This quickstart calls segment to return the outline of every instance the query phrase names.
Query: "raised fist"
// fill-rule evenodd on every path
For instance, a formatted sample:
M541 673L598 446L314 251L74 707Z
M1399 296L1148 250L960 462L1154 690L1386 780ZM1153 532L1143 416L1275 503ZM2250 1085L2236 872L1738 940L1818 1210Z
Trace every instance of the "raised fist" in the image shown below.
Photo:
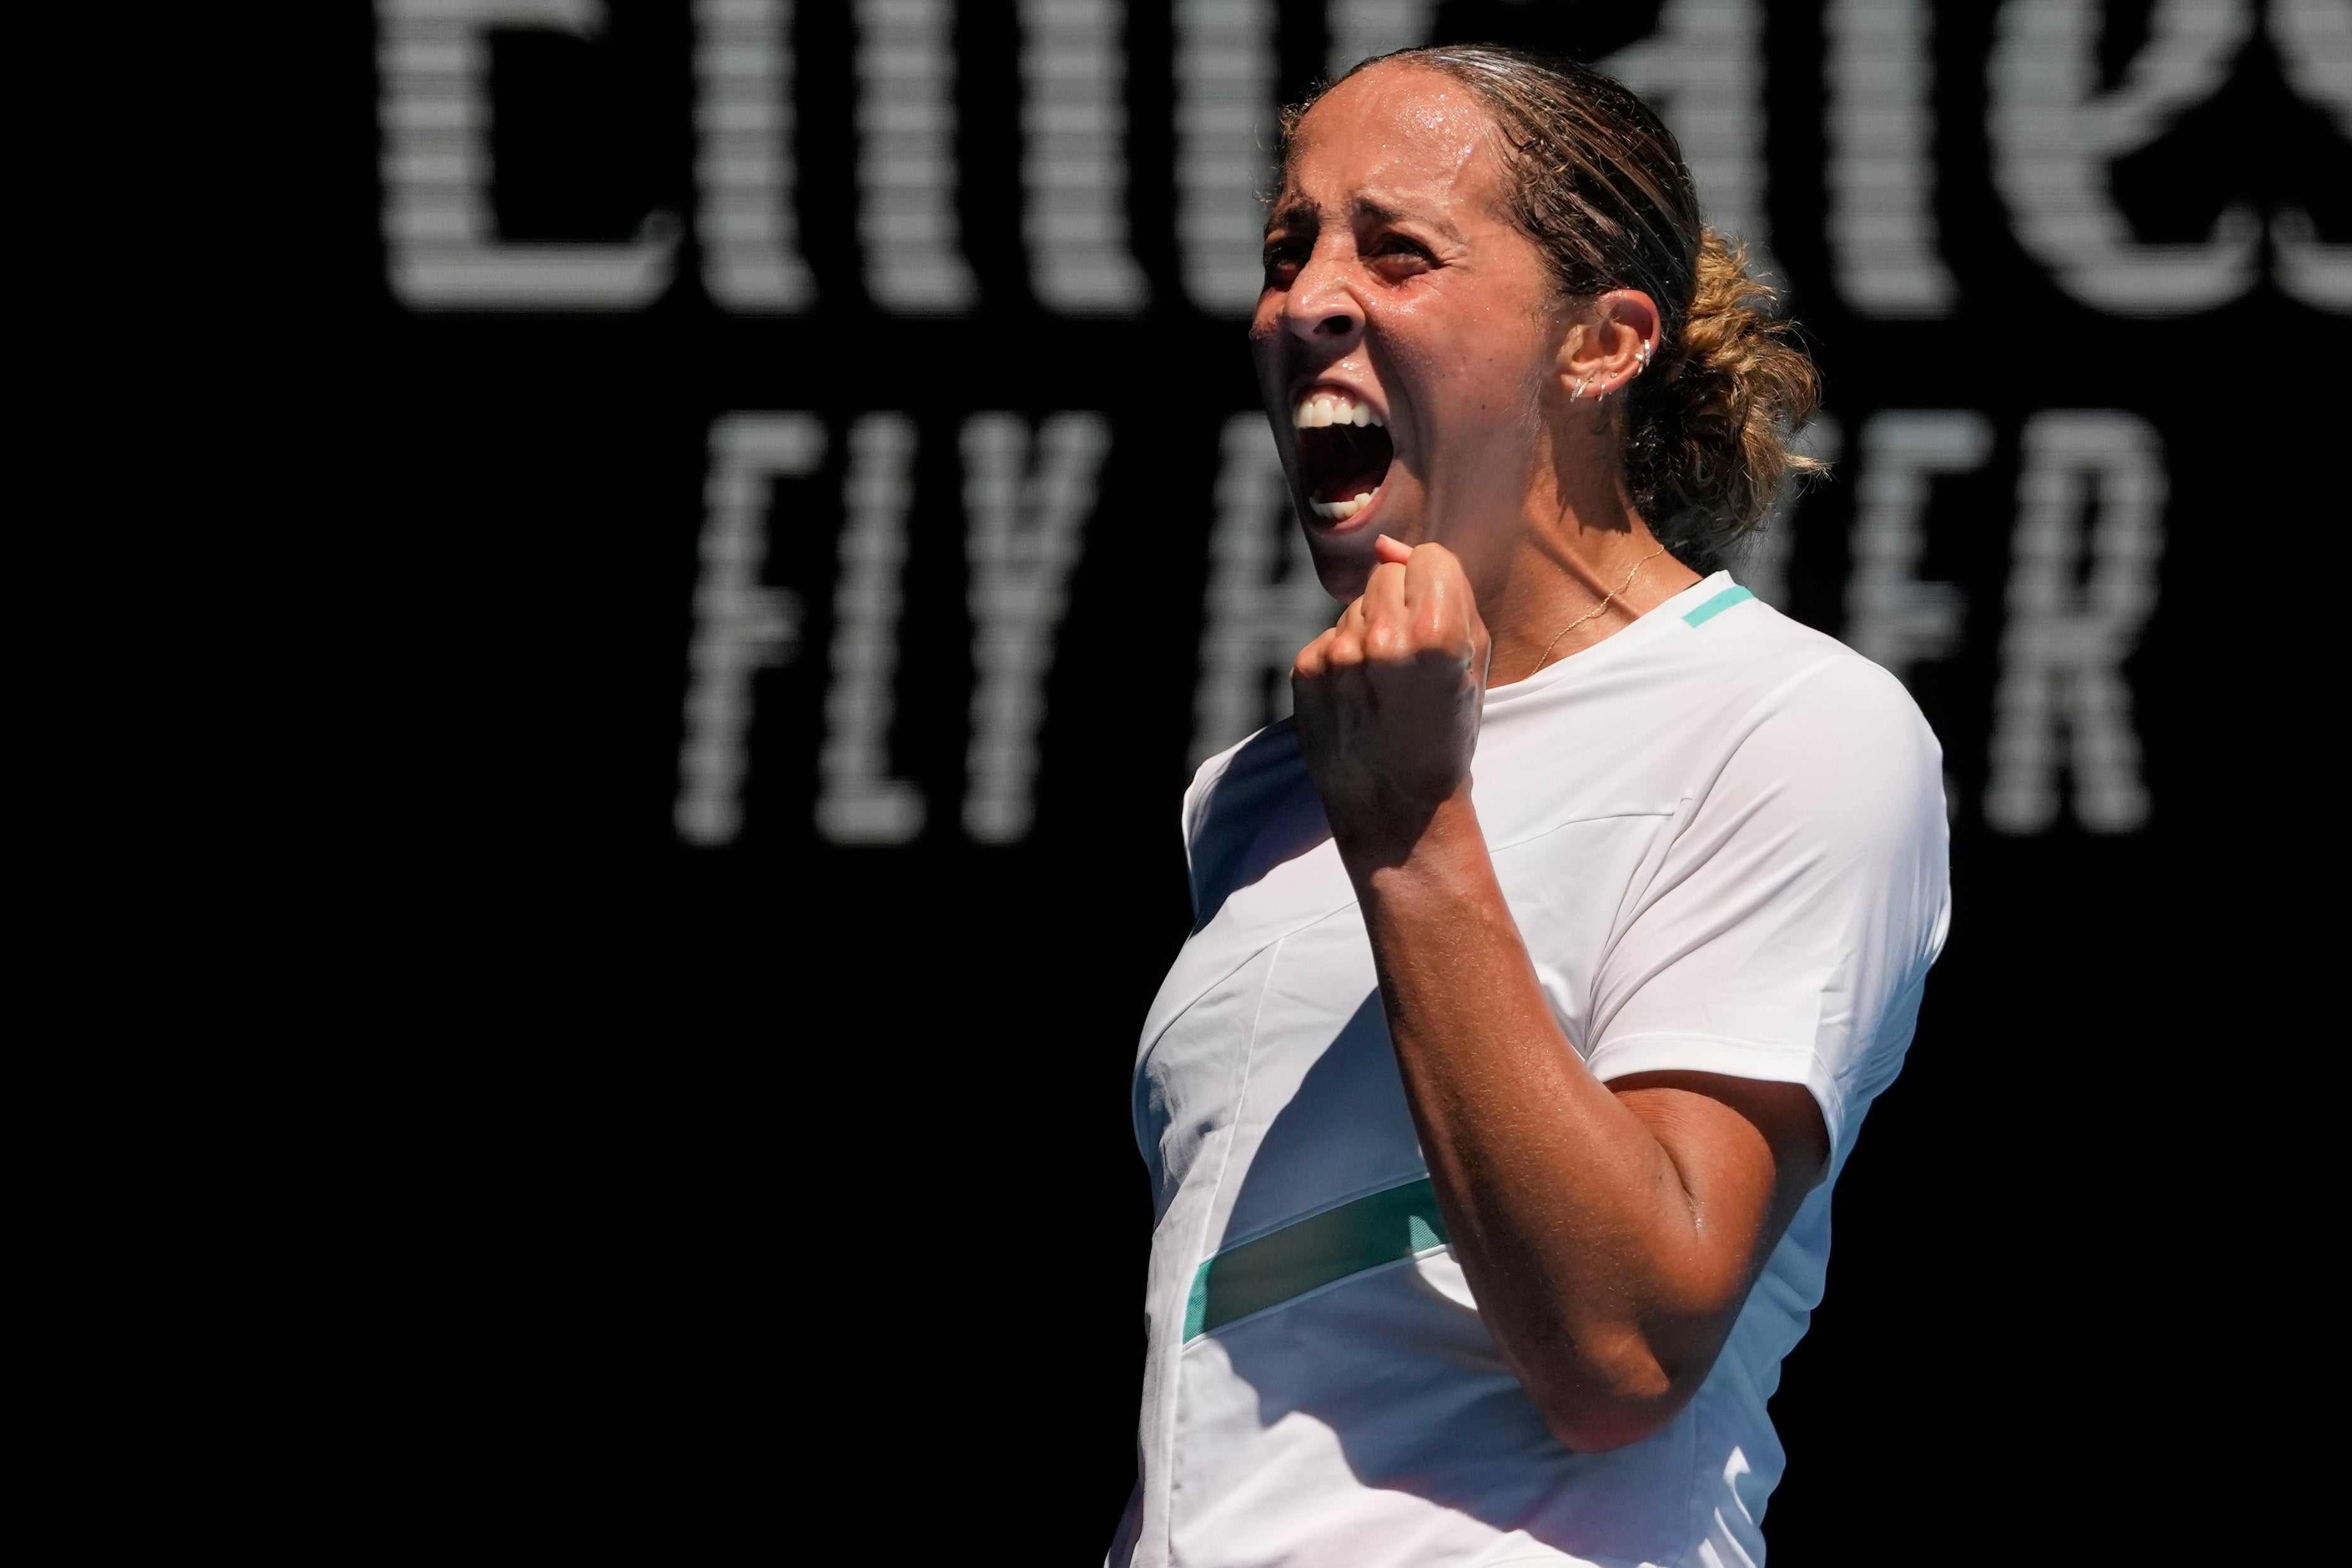
M1385 536L1376 540L1377 564L1361 594L1329 628L1297 654L1291 675L1297 728L1304 755L1342 852L1386 860L1409 849L1437 806L1466 787L1488 668L1489 638L1460 562L1441 544L1409 547Z

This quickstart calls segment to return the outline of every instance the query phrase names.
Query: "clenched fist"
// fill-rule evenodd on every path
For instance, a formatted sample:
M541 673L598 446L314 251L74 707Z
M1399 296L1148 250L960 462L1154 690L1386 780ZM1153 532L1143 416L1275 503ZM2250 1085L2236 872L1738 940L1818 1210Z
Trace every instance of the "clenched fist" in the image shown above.
M1298 653L1292 673L1296 719L1304 755L1341 849L1349 857L1392 862L1409 850L1437 807L1466 786L1488 668L1489 639L1465 574L1454 553L1434 543L1411 548L1383 535L1374 545L1380 560L1363 591L1332 626Z

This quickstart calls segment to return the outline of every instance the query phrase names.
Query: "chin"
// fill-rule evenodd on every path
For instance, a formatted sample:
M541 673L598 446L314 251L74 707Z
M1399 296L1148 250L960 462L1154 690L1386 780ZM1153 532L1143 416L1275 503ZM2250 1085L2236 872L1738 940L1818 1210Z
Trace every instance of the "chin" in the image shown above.
M1373 541L1382 533L1400 538L1399 531L1368 521L1366 527L1336 530L1316 522L1304 523L1312 561L1320 585L1337 603L1347 604L1361 595L1377 563L1373 552Z
M1318 552L1315 558L1317 575L1322 589L1336 604L1346 605L1360 595L1368 584L1373 563L1369 557L1333 559Z

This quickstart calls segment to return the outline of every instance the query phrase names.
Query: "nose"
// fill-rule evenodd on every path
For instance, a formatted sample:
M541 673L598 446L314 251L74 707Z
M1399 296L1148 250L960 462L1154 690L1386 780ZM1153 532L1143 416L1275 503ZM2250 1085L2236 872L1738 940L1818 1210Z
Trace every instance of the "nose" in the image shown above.
M1361 306L1346 285L1341 260L1326 247L1318 246L1286 291L1282 310L1283 325L1289 333L1318 347L1346 349L1360 334L1365 321Z

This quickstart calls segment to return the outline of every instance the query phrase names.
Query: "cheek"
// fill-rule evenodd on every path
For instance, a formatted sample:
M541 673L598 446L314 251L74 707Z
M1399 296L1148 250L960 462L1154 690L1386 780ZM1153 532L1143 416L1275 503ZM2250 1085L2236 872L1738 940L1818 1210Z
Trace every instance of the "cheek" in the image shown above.
M1510 311L1400 312L1387 336L1396 380L1410 397L1421 428L1448 444L1477 441L1481 434L1522 437L1536 426L1551 364L1540 331Z
M1464 336L1462 360L1466 389L1490 416L1518 423L1533 418L1555 362L1543 333L1517 312L1499 310L1484 314Z
M1255 363L1263 369L1270 366L1280 346L1278 329L1269 311L1262 307L1248 329L1249 348Z

